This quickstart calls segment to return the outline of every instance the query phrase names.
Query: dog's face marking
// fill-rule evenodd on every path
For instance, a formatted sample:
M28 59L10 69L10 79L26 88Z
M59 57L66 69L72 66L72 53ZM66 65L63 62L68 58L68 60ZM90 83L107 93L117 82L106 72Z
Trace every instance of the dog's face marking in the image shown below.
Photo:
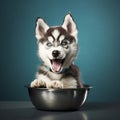
M56 29L54 30L53 30L52 34L55 39L57 39L60 34L60 32Z
M77 42L77 37L76 39L77 34L77 30L76 25L73 20L71 16L72 15L68 15L70 14L66 15L64 22L62 26L54 27L50 27L42 20L38 19L36 29L36 36L38 40L38 45L39 49L38 54L46 66L47 66L54 72L60 73L58 72L60 72L65 68L70 66L74 60L77 54L78 47Z
M62 40L66 39L65 38L64 34L63 36L62 34L59 38L59 41L62 42Z
M52 36L49 36L48 39L49 42L53 43L54 40Z

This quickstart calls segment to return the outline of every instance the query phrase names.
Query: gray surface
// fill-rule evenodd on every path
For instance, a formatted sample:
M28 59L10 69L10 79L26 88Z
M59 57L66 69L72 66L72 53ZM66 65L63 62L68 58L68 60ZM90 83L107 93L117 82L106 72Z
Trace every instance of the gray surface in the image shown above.
M76 111L69 111L65 112L65 111L60 112L56 111L39 111L35 109L31 102L0 102L0 120L120 120L120 103L86 103L80 110Z

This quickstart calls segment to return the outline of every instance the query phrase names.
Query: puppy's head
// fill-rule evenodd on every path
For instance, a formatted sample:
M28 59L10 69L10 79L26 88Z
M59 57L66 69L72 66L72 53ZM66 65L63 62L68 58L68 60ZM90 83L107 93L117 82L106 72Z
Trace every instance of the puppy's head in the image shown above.
M76 57L78 48L77 41L77 33L78 33L76 25L71 15L69 14L67 14L64 19L64 21L62 25L61 26L49 27L42 18L38 18L37 20L35 32L36 32L36 37L38 41L38 49L39 47L38 54L40 58L41 58L45 65L49 67L53 72L60 73L63 69L64 68L68 68L72 63Z

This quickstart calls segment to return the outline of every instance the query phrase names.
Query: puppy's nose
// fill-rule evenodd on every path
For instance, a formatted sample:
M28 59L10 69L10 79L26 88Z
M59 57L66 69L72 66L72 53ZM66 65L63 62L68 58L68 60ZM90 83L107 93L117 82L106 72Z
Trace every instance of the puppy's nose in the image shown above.
M52 53L53 58L54 57L58 57L60 53L58 50L54 50Z

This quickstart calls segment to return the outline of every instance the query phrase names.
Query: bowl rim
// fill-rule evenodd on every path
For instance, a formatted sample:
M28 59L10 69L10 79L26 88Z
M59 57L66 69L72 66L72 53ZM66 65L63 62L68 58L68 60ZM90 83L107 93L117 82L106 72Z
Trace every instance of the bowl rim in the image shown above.
M30 84L26 84L28 85L23 86L29 89L33 89L36 90L34 89L38 90L36 89L40 90L44 90L55 91L53 90L57 91L55 90L60 91L62 91L67 90L65 91L70 90L90 90L92 87L93 89L93 87L87 84L83 84L84 87L82 88L47 88L33 87L34 88L30 87Z

